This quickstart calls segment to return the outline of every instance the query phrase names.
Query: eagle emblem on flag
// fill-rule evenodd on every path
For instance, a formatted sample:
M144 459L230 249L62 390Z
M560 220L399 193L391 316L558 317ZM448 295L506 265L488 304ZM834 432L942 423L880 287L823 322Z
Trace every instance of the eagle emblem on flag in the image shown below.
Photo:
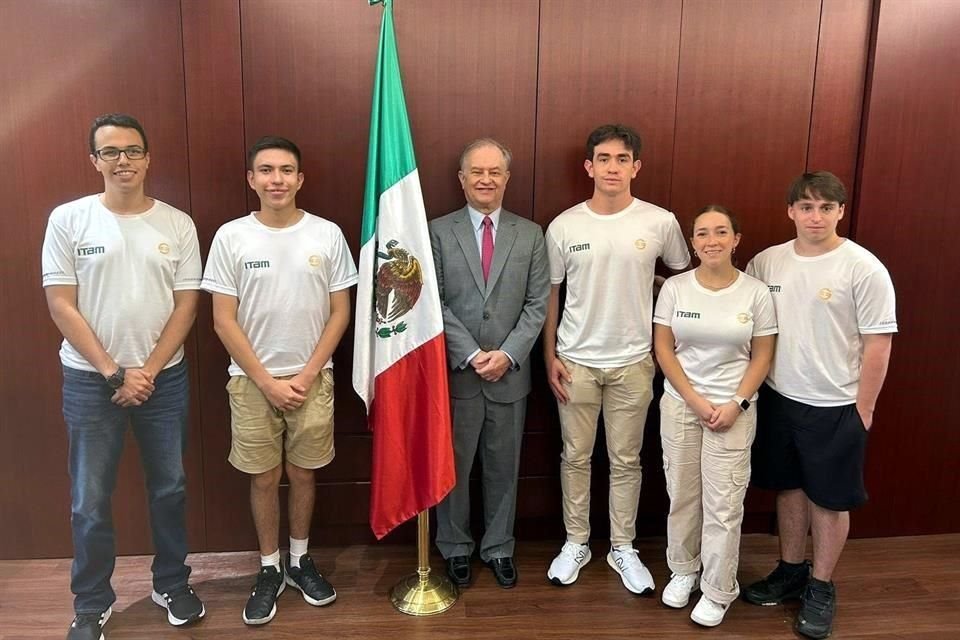
M414 306L419 298L423 284L423 274L419 260L401 247L396 239L386 243L386 253L378 251L376 256L382 260L377 272L375 297L378 324L388 324L408 313ZM402 322L392 328L380 328L377 333L381 338L405 331L406 327Z

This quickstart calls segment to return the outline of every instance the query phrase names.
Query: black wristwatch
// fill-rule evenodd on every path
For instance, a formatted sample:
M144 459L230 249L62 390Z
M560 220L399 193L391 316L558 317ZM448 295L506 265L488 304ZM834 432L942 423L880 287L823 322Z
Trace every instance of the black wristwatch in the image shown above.
M125 375L125 369L122 367L118 367L117 371L105 378L107 384L111 389L116 390L123 386Z
M741 410L745 412L749 409L751 405L750 401L742 397L736 395L732 397L732 401L739 406Z

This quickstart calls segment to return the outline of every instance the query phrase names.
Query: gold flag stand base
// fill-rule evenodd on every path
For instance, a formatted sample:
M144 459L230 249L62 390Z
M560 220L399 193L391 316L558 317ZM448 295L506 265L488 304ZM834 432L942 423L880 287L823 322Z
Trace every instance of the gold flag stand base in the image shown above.
M392 588L390 596L393 606L399 611L406 614L416 616L427 616L442 613L454 605L458 599L458 591L455 585L445 576L438 576L434 575L422 577L417 573L406 576Z
M390 598L393 606L402 613L415 616L427 616L442 613L451 607L457 602L459 595L457 587L444 575L432 575L429 563L429 525L428 512L424 510L418 514L418 547L419 567L416 573L405 576L391 589Z

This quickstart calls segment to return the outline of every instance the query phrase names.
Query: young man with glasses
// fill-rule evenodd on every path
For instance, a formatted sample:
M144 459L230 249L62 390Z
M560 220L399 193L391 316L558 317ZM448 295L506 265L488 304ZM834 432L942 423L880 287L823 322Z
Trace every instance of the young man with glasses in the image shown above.
M51 316L64 338L60 352L63 369L63 412L68 431L72 506L71 524L75 555L70 578L76 616L68 632L67 640L103 640L102 628L110 616L116 597L110 583L115 561L115 538L111 515L111 501L128 423L133 429L145 474L155 555L153 566L153 602L166 609L169 623L178 626L203 618L205 608L188 583L191 568L185 564L188 549L185 521L186 481L181 457L187 444L189 381L182 345L195 319L201 272L201 259L195 226L187 214L144 194L144 182L150 161L146 136L140 123L129 115L109 114L96 118L90 132L90 161L103 178L105 191L58 206L50 216L42 253L43 283Z

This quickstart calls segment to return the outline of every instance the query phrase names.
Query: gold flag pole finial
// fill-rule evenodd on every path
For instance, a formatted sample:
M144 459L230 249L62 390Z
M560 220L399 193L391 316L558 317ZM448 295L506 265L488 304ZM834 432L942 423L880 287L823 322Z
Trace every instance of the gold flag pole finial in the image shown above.
M427 616L442 613L454 605L457 601L459 594L457 587L443 574L438 575L432 574L429 561L429 512L425 510L418 514L418 572L403 577L393 588L390 594L391 602L398 611L412 616Z

